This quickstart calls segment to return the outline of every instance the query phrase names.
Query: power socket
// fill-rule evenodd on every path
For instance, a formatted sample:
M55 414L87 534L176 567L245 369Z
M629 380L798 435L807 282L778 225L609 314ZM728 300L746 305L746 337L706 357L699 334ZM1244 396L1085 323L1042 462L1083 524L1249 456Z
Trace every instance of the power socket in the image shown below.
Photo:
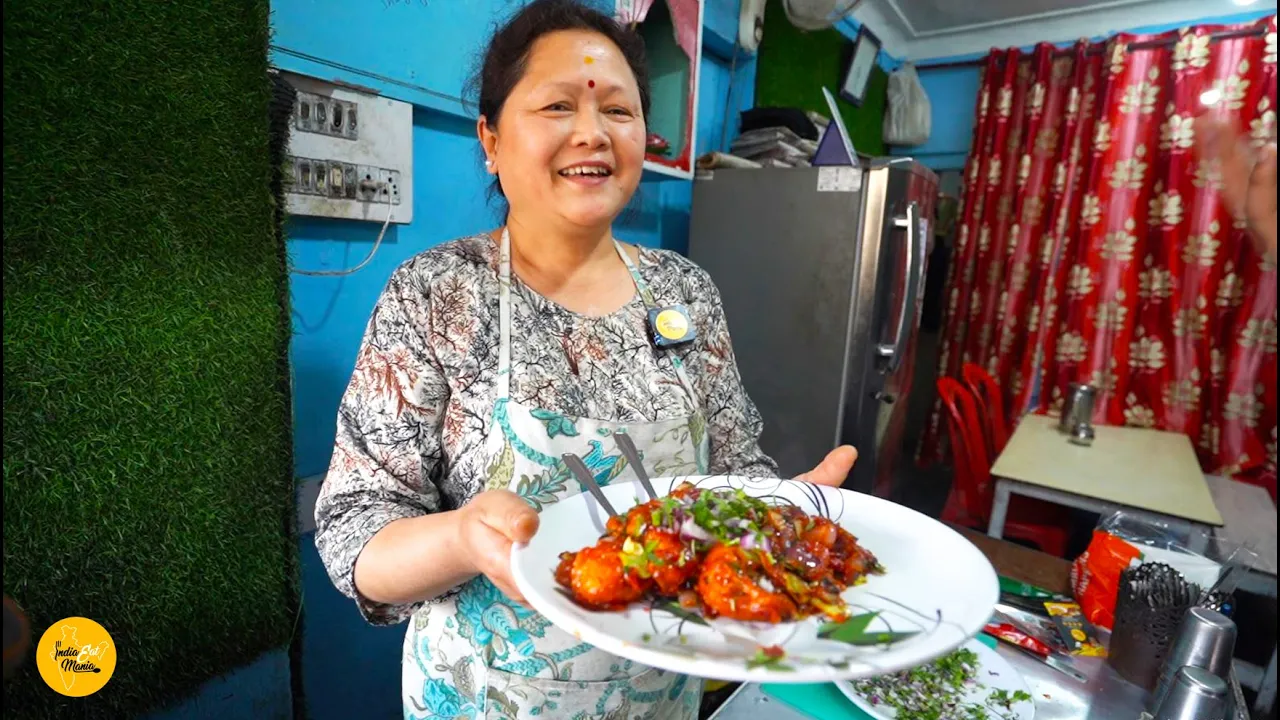
M356 177L357 187L356 200L361 202L378 203L382 202L380 190L375 186L380 180L383 172L381 168L365 165L359 165L356 169Z
M393 205L399 205L401 201L400 188L400 171L385 169L380 169L379 176L382 186L379 190L378 203L388 202Z

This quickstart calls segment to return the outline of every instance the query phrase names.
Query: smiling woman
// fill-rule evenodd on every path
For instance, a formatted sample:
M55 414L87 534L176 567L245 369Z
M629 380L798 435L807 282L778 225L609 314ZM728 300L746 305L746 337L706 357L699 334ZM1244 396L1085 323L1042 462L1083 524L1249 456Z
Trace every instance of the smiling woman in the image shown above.
M567 0L539 0L526 7L492 37L479 77L477 135L496 189L509 203L504 227L439 246L408 261L394 273L374 311L340 412L333 460L317 503L317 546L332 579L371 623L391 624L413 618L405 640L402 689L406 717L578 715L696 718L701 684L612 656L551 625L550 621L525 607L511 577L511 545L535 536L541 509L583 491L560 458L577 454L601 486L631 472L613 434L626 430L653 472L666 475L721 473L773 477L777 467L757 446L762 421L741 384L717 290L705 272L680 255L623 245L612 237L612 224L637 189L643 166L649 93L643 41L608 17ZM843 447L805 478L838 486L857 453ZM692 326L676 341L657 341L652 323L666 311L686 313Z
M512 205L508 220L515 243L519 246L521 231L536 232L553 228L531 226L533 222L573 232L611 222L638 187L643 166L645 125L650 103L642 40L618 27L610 37L593 28L576 27L539 35L532 43L520 42L540 29L537 25L515 23L495 37L493 47L502 52L508 43L529 46L521 61L493 68L492 74L482 71L478 132L487 160L487 171L496 175L500 191Z

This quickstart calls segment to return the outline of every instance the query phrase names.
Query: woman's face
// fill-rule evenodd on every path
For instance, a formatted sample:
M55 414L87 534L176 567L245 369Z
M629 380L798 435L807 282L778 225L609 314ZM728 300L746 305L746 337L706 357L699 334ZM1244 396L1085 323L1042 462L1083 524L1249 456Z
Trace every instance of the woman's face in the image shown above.
M560 31L540 37L529 53L526 71L504 102L496 129L482 116L477 127L492 172L497 172L504 193L515 216L551 215L571 225L585 228L609 225L629 201L641 179L644 154L645 128L637 82L618 48L604 36L588 31Z

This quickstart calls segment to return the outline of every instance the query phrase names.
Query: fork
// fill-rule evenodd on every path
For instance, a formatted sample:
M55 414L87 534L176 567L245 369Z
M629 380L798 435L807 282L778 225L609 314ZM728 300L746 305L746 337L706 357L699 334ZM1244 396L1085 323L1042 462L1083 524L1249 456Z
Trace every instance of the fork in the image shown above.
M611 517L617 517L618 513L608 501L592 474L578 455L571 453L566 453L561 456L563 461L576 478L586 487Z
M619 432L614 435L618 447L634 469L635 473L651 500L657 500L658 496L643 466L638 452L634 443L627 433Z

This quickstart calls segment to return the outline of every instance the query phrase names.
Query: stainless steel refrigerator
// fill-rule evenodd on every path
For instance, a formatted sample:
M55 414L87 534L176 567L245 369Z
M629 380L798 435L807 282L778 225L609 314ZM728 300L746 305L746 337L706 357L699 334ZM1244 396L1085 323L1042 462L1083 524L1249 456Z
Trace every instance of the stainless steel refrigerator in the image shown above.
M709 273L720 290L744 387L764 417L761 447L777 461L785 478L813 468L831 449L844 442L859 448L859 459L843 487L890 497L896 466L909 460L902 445L913 366L937 186L936 174L909 158L885 158L861 167L718 169L694 181L689 256Z

